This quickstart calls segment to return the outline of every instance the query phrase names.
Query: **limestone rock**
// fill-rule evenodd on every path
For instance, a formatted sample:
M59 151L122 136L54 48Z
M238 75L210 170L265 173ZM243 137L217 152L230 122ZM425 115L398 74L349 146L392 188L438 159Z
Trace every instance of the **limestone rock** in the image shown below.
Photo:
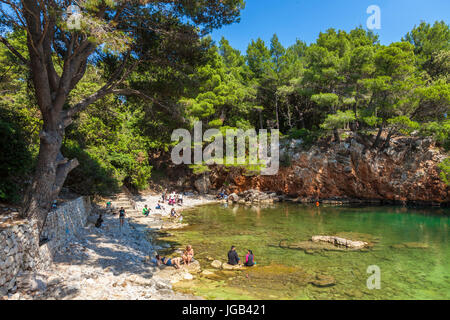
M197 273L201 272L201 268L200 264L197 260L193 260L189 265L182 265L182 269L185 270L190 273Z
M194 278L192 274L188 273L184 273L183 275L183 279L186 280L193 280L193 278Z
M214 274L214 272L207 270L203 270L201 274L205 276L215 275Z
M225 270L237 270L242 268L242 266L238 265L231 265L227 263L223 263L222 268Z
M310 283L317 287L330 287L335 285L336 283L335 279L331 276L322 275L318 275L317 274L316 279L312 280Z
M204 176L198 179L194 182L194 186L196 189L200 194L204 194L208 193L211 187L211 183L208 175L204 175Z
M235 193L233 193L228 196L228 200L234 203L237 203L239 200L239 196Z
M305 199L315 199L319 189L321 199L346 199L362 201L373 201L388 200L393 202L402 203L409 201L419 203L432 203L441 204L450 201L449 194L449 188L439 177L439 170L438 166L446 156L444 152L438 150L431 139L416 137L394 137L384 150L373 150L367 145L367 141L354 133L342 143L332 143L325 148L314 146L308 150L301 150L295 153L295 158L288 167L281 167L276 175L266 176L258 176L246 175L245 169L237 168L227 168L215 167L212 174L212 184L219 189L226 178L232 187L232 191L239 194L249 191L246 195L253 200L255 194L254 190L267 190Z
M221 262L218 260L214 260L211 264L212 267L218 269L220 269L222 266L222 262Z
M331 243L338 246L342 246L353 249L359 249L368 246L368 243L363 241L355 241L335 236L313 236L311 240L314 242L326 242Z

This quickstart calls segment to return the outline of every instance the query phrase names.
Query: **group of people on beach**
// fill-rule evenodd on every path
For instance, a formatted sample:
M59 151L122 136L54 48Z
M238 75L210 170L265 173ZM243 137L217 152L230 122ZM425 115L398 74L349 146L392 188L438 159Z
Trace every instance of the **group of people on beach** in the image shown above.
M126 216L126 212L124 208L125 207L120 207L119 212L119 222L120 228L122 228L124 224ZM179 219L180 223L182 221L183 217L181 214L176 212L175 208L172 208L171 212L170 213L170 217ZM144 205L143 209L142 210L142 214L147 218L150 214L152 209L147 206L149 205ZM111 201L107 201L106 204L106 210L109 214L114 212ZM95 225L99 229L104 221L102 215L99 215L99 216L95 224ZM165 211L165 209L161 201L158 201L157 206L156 204L155 210L161 210Z
M187 245L181 257L167 258L169 257L161 257L158 253L153 261L157 266L164 265L168 266L172 266L177 269L181 268L181 264L188 265L194 260L194 251L191 245ZM242 265L235 246L232 246L228 254L228 264L233 266ZM252 250L249 249L245 257L245 262L242 264L247 267L251 267L256 264Z
M226 200L228 199L228 195L224 189L223 189L217 194L216 198L219 200Z
M168 205L174 206L176 204L181 206L183 203L183 194L181 193L179 194L174 192L174 191L169 194L168 193L167 189L165 189L162 194L161 196L163 204L166 200L168 203Z
M170 217L173 218L179 219L180 221L181 222L183 218L181 214L176 212L175 208L172 208L170 213ZM147 207L149 206L147 205L145 205L142 211L142 214L147 217L148 217L151 212L151 209ZM159 200L158 203L156 207L154 208L157 210L161 210L165 211L165 209L160 202Z

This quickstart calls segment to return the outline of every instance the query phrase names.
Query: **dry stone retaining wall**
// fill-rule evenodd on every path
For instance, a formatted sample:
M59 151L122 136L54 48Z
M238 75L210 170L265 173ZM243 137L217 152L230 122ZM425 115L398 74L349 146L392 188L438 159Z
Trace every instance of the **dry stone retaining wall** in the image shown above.
M89 197L81 197L65 203L49 213L42 235L48 238L48 242L39 247L39 237L35 221L23 220L15 221L6 226L0 227L0 297L4 295L16 286L16 279L19 274L24 271L30 271L47 267L52 261L52 255L74 235L78 233L81 228L85 226L91 210L91 205Z

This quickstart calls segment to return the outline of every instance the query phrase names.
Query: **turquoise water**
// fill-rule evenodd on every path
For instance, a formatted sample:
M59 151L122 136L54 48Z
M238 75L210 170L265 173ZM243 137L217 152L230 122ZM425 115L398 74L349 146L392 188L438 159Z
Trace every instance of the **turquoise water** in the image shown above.
M191 226L175 232L168 239L177 247L189 243L193 245L203 269L211 269L216 275L206 277L200 276L191 284L180 284L177 289L204 296L210 299L419 299L450 299L450 270L449 209L411 209L399 207L368 207L360 208L338 207L317 207L282 204L266 208L214 205L200 207L185 213L185 219ZM369 241L373 247L363 251L328 251L324 250L306 251L293 247L279 246L281 239L285 245L309 240L313 235L338 235L349 239ZM253 250L258 266L238 272L216 271L209 267L211 259L226 261L226 254L231 245L236 245L240 256L244 258L247 248ZM367 286L367 268L373 264L380 268L381 289L370 290ZM334 278L337 283L333 286L324 288L315 286L309 283L319 275Z

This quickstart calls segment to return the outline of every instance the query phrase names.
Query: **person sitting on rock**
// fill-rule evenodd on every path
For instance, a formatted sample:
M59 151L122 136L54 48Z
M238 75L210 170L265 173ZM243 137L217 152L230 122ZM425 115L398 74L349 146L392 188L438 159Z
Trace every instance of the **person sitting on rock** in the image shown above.
M148 217L149 214L151 209L149 209L147 205L145 205L142 212L144 216Z
M221 200L224 198L224 194L225 195L223 190L221 190L216 197L217 199Z
M245 263L244 265L248 267L250 267L254 266L255 262L254 261L254 256L252 252L252 250L248 250L248 252L246 256Z
M240 263L240 259L236 251L236 247L234 246L233 245L228 253L228 264L231 265L238 265Z
M194 251L191 245L188 245L185 250L182 257L184 264L189 265L189 264L193 259L194 255Z
M172 266L177 269L181 268L181 258L167 258L165 257L161 258L160 255L156 255L157 266L159 266L162 264L168 266Z
M172 208L170 213L171 217L175 217L176 219L177 215L175 208Z

